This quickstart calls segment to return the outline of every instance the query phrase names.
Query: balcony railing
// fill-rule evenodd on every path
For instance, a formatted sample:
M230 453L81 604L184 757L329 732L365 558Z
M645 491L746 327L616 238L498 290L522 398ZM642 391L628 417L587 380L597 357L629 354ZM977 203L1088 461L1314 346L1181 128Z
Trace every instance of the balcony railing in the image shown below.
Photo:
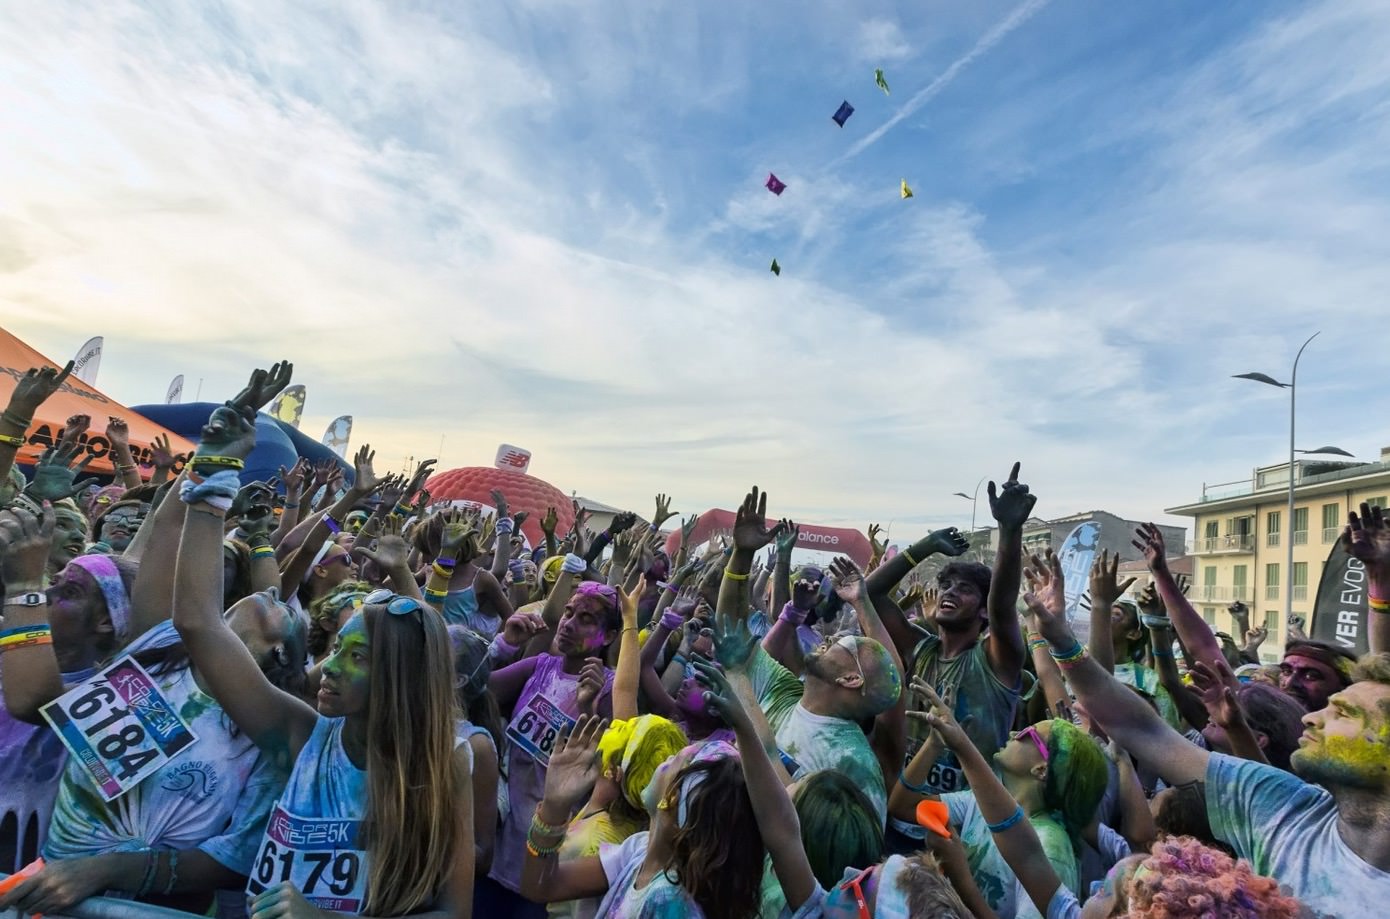
M1277 600L1280 595L1280 587L1277 585L1265 585L1265 599L1270 600Z
M1308 589L1306 585L1296 585L1292 587L1292 598L1296 601L1306 601Z
M1307 544L1308 533L1307 530L1297 530L1293 532L1293 543L1295 546Z
M1338 539L1342 531L1340 527L1323 528L1322 535L1322 540L1323 544L1330 544Z
M1234 585L1231 589L1231 599L1243 601L1253 600L1253 593L1249 586L1243 585Z
M1229 599L1230 588L1225 586L1204 584L1196 588L1198 599L1212 601Z
M1266 534L1266 547L1276 547L1280 546L1281 536L1279 532L1272 532Z
M1229 534L1222 536L1197 538L1193 541L1192 548L1193 554L1201 555L1206 554L1228 554L1253 552L1255 543L1254 535L1249 534Z

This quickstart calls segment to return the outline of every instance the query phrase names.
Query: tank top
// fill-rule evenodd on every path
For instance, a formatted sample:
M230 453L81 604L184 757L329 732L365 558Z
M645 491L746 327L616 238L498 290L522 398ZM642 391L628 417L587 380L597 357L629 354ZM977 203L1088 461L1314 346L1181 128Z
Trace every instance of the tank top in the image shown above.
M353 765L341 742L345 719L321 717L297 758L284 791L272 811L257 856L248 878L247 893L252 897L281 882L290 881L312 906L356 915L366 906L369 857L361 829L367 806L367 772ZM456 731L456 743L469 750L461 731Z

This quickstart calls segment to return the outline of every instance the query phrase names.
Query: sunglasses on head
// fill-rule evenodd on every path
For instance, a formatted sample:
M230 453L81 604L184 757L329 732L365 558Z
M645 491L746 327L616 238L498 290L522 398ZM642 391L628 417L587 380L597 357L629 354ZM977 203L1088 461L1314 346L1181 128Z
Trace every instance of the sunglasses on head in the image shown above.
M835 641L835 644L848 652L855 665L861 679L860 694L863 695L866 691L866 682L865 675L858 657L857 648L857 642L854 636L850 635L846 635Z
M360 602L364 605L385 605L387 612L393 615L403 616L424 609L424 605L414 598L399 595L386 588L381 588L366 595Z

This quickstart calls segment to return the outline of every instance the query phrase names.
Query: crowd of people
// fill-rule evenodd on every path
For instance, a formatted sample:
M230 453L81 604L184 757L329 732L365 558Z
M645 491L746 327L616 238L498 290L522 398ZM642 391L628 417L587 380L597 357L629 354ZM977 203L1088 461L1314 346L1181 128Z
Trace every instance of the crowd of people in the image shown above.
M1360 659L1319 641L1290 641L1275 667L1219 638L1186 600L1155 527L1133 535L1154 583L1135 597L1107 554L1091 569L1088 641L1074 637L1058 558L1023 555L1022 528L1036 502L1017 465L987 492L999 539L993 566L961 560L969 541L951 528L870 560L793 565L797 524L767 519L767 493L750 490L727 538L664 552L671 502L660 494L650 521L628 511L594 534L580 512L570 533L558 532L554 509L540 521L544 544L530 548L500 491L492 513L432 501L427 461L409 478L378 473L370 447L356 451L348 478L303 462L268 481L242 481L259 411L291 382L291 364L255 371L244 389L212 414L191 457L156 443L147 475L134 460L120 419L108 421L116 481L89 485L76 461L92 420L78 415L26 476L13 462L40 404L64 385L69 369L35 368L19 379L0 421L0 687L0 786L18 790L29 811L0 823L0 909L55 916L92 896L133 900L198 915L653 919L1151 917L1375 917L1390 914L1390 523L1372 506L1350 515L1342 540L1367 571L1372 652ZM930 556L939 574L918 583Z

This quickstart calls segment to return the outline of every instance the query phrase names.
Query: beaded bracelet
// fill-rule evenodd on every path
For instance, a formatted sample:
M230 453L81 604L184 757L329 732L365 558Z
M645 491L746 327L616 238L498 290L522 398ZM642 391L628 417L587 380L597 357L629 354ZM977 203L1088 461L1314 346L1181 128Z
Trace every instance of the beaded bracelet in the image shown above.
M1014 813L1009 817L998 823L987 823L987 829L992 833L1001 833L1011 828L1024 819L1025 815L1022 805L1018 805Z

